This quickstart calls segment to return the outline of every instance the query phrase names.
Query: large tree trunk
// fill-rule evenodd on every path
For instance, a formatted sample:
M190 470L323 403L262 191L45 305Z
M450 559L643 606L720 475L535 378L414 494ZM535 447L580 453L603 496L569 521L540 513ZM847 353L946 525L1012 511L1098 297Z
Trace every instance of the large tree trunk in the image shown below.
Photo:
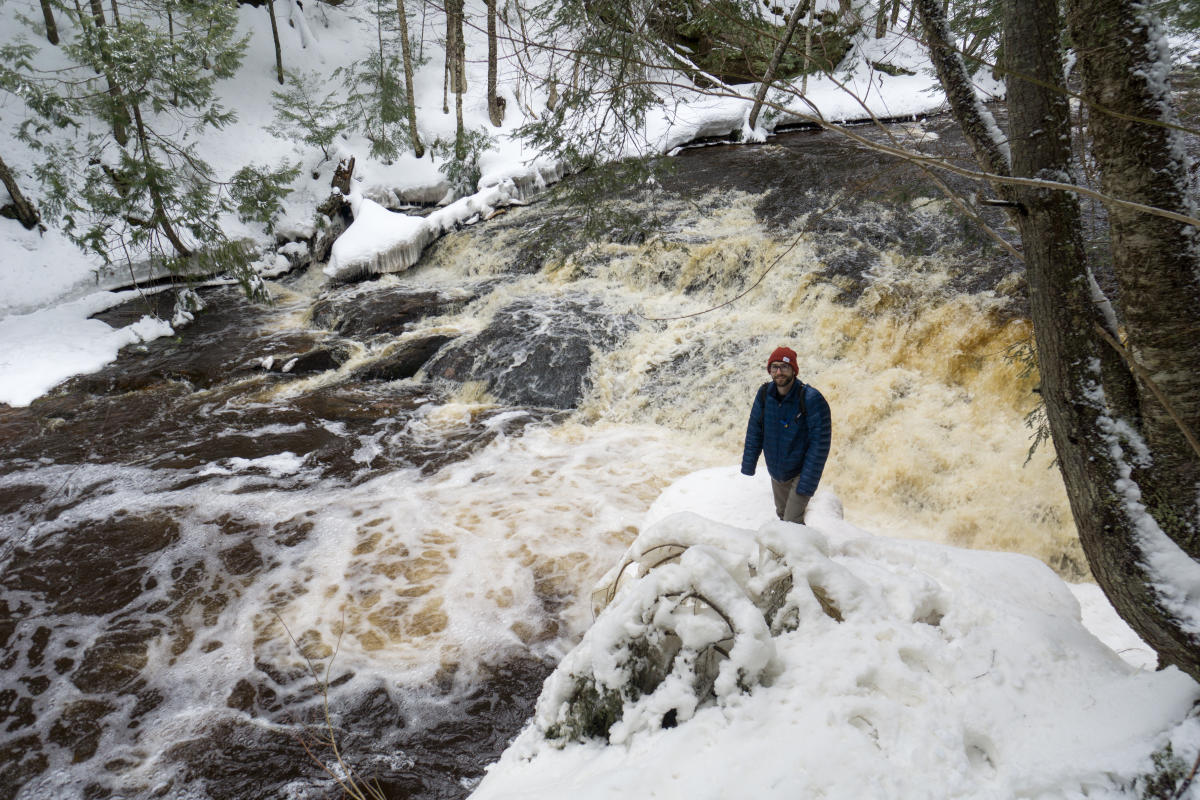
M1137 535L1137 527L1119 490L1125 465L1113 448L1113 412L1111 400L1127 395L1132 375L1113 365L1114 355L1099 334L1103 322L1086 275L1078 200L1065 192L1019 187L1011 191L1023 210L1017 217L1024 246L1043 395L1055 445L1080 539L1096 580L1122 617L1155 649L1164 663L1174 663L1200 679L1200 643L1184 632L1157 598ZM1065 93L1055 88L1063 85L1058 38L1060 28L1056 0L1013 0L1006 21L1006 64L1014 176L1055 179L1068 173L1072 162L1069 110ZM1093 368L1104 359L1109 369Z
M277 20L274 7L274 0L266 0L266 4L269 16L273 40L276 64L277 80L280 85L284 85L285 81L282 63L281 46L278 29Z
M497 96L497 65L496 0L486 0L487 10L488 56L487 95L490 122L497 127L502 125L504 114L504 100Z
M965 66L955 51L939 0L917 0L916 9L921 17L936 68L956 116L983 169L998 176L996 191L1017 210L1012 213L1023 243L1042 386L1048 420L1080 540L1095 578L1120 614L1159 655L1161 664L1175 664L1200 681L1200 642L1191 612L1175 603L1152 562L1151 549L1165 542L1147 539L1147 518L1137 496L1150 468L1125 453L1132 445L1121 437L1122 426L1138 422L1130 418L1133 375L1105 340L1113 331L1098 308L1097 294L1085 260L1078 203L1074 195L1047 188L1006 183L1005 176L1061 181L1071 171L1070 120L1063 84L1059 38L1061 29L1056 0L1008 0L1005 24L1005 62L1010 120L1011 161L988 114L975 97ZM1185 349L1190 339L1177 343Z
M456 97L456 128L455 151L456 158L460 160L466 157L465 133L462 112L462 100L467 88L465 74L465 45L463 39L463 14L464 0L446 0L447 26L447 50L446 57L449 73L449 84Z
M110 120L114 139L123 147L127 144L129 118L122 101L122 94L112 74L107 44L107 36L104 29L106 24L103 6L101 0L90 0L91 17L89 22L93 27L94 43L102 68L111 105ZM85 27L89 24L87 15L81 15L80 20Z
M424 155L425 149L419 135L413 79L413 62L407 22L407 17L405 0L396 0L402 48L402 53L409 123L410 136L414 154L416 158L420 158Z
M992 116L979 100L962 57L954 45L955 39L950 29L941 0L915 0L914 7L924 29L926 42L937 74L947 96L953 114L958 122L978 162L985 171L1000 175L1007 175L1009 171L1009 157Z
M40 3L46 29L47 40L51 45L59 45L59 36L56 23L49 0L40 0Z
M758 117L767 92L773 80L783 55L789 46L800 20L807 12L813 0L809 0L805 3L798 2L793 9L790 16L783 36L778 43L757 91L748 121L748 126L752 131L756 126ZM807 62L805 68L806 72L808 68Z
M36 208L25 198L5 161L0 156L0 181L7 189L12 199L12 206L15 219L21 223L26 229L33 229L39 224L40 218ZM0 212L9 207L5 206Z
M1143 500L1160 526L1191 558L1200 560L1200 458L1194 437L1200 429L1200 296L1200 262L1196 229L1183 223L1123 207L1109 208L1113 258L1131 356L1146 373L1137 387L1143 434L1154 455L1153 482L1143 492ZM1195 217L1181 135L1167 125L1177 124L1168 88L1169 55L1161 26L1145 6L1121 0L1072 0L1067 4L1070 33L1080 53L1079 67L1089 111L1092 148L1105 194Z
M1084 259L1079 207L1076 197L1063 192L1023 186L1009 190L1022 209L1016 218L1024 246L1042 387L1050 426L1079 535L1093 574L1118 612L1159 655L1161 664L1174 664L1200 680L1200 638L1164 599L1161 576L1151 563L1142 518L1130 489L1130 480L1150 477L1122 452L1119 424L1128 410L1120 400L1130 394L1132 377L1103 339L1105 328ZM1020 177L1059 179L1071 169L1070 118L1061 68L1058 8L1055 0L1011 0L1006 17L1005 49L1013 175ZM1195 484L1175 499L1194 502ZM1094 51L1080 54L1080 60L1106 56Z

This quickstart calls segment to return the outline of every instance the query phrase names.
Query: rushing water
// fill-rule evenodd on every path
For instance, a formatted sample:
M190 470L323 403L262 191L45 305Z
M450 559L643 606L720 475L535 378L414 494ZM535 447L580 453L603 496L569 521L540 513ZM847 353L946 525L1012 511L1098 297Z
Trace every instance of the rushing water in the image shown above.
M634 536L644 511L666 484L696 469L738 462L748 405L771 348L788 343L833 407L834 447L822 486L839 494L851 522L885 533L1027 552L1076 579L1083 569L1060 482L1044 450L1025 463L1035 383L1018 355L1029 336L1020 271L915 168L880 159L829 134L800 133L754 148L711 147L682 153L674 175L599 204L630 211L602 237L586 234L571 210L540 202L443 238L410 272L346 287L321 287L317 270L281 279L271 308L254 307L226 289L207 294L208 310L178 336L131 349L101 373L76 379L27 409L0 408L0 646L0 798L332 797L346 769L377 779L389 797L462 797L525 720L544 675L590 623L589 591ZM950 149L944 125L892 129ZM136 303L107 316L114 324L147 310Z

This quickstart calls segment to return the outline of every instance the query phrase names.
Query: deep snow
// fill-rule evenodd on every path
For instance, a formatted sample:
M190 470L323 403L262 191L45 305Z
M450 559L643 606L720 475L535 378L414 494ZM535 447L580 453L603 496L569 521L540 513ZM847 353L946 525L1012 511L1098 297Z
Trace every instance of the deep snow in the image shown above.
M1056 798L1132 796L1136 777L1149 769L1151 752L1169 740L1179 755L1200 749L1200 719L1183 720L1200 687L1177 669L1152 671L1153 658L1092 585L1068 586L1041 563L1022 555L966 550L938 544L877 536L844 522L836 496L818 492L803 526L774 521L769 482L740 476L735 466L693 473L667 489L651 508L627 559L667 542L694 543L678 564L659 567L638 580L628 580L582 641L548 680L534 719L487 775L472 798L753 797L902 798ZM695 710L690 688L666 681L652 694L624 704L624 717L610 732L611 743L595 740L558 746L544 736L570 690L572 673L619 685L628 677L614 642L665 615L630 613L650 606L642 597L660 569L687 571L687 585L752 584L751 570L772 552L783 553L795 579L799 626L768 643L735 640L724 675L739 661L756 663L765 676L747 692L715 686L716 699ZM845 617L837 622L822 611L809 586L820 587ZM678 726L663 728L663 713L678 708ZM679 591L669 580L660 591ZM687 561L696 550L708 555Z

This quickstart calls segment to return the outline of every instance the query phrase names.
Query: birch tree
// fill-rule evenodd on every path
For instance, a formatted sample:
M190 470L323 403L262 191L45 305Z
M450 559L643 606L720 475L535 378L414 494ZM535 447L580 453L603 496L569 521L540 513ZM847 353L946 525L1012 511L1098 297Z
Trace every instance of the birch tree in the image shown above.
M1078 202L1069 189L1072 166L1069 111L1062 72L1061 21L1055 0L1008 0L1005 17L1005 71L1009 100L1011 157L983 105L976 100L964 62L954 48L939 0L917 0L916 6L954 113L996 190L1010 206L1023 243L1047 417L1080 540L1096 580L1117 611L1158 654L1161 665L1174 665L1200 680L1200 619L1194 594L1200 587L1198 552L1200 453L1194 435L1200 413L1200 349L1195 345L1200 283L1191 200L1185 178L1186 162L1176 140L1166 73L1168 65L1158 26L1145 7L1125 0L1076 0L1070 7L1072 36L1091 114L1090 134L1112 223L1113 267L1123 291L1115 307L1124 320L1127 340L1120 342L1117 316L1103 311L1114 306L1102 295L1085 258Z

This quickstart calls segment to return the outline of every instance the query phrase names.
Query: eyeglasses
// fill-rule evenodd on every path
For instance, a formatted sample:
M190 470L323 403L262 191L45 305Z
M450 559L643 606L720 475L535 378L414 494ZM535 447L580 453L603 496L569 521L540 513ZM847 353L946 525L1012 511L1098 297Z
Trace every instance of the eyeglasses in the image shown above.
M769 365L769 372L791 372L792 369L791 365L783 363L777 363Z

